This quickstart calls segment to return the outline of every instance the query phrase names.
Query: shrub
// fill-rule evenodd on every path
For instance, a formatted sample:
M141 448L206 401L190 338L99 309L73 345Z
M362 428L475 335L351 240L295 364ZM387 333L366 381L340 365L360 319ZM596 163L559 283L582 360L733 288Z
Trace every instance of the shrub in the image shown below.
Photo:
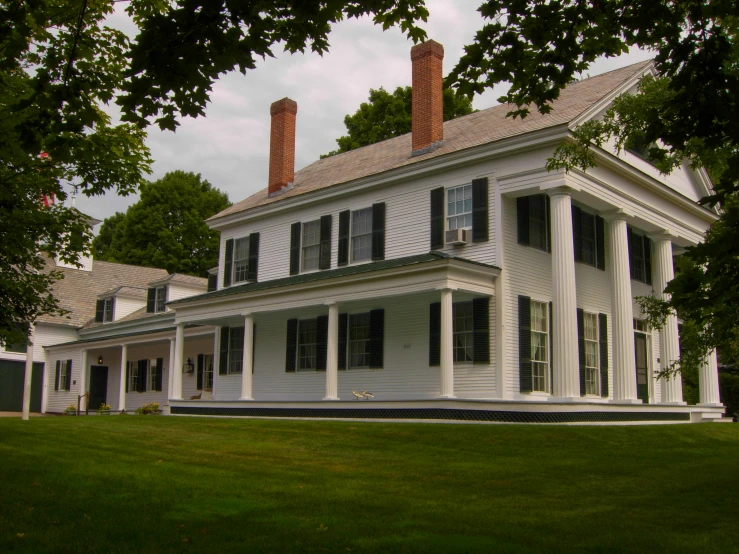
M150 414L155 415L160 413L160 407L158 403L154 402L148 404L144 404L143 406L136 409L136 414L143 415L148 415Z
M63 414L66 415L76 415L77 413L77 408L75 404L71 404L64 410Z

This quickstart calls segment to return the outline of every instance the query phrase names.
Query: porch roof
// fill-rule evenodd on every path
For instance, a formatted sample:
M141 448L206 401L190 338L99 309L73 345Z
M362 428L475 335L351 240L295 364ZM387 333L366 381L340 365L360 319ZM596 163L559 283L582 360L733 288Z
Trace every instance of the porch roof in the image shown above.
M300 274L288 277L261 282L248 283L176 300L168 303L168 305L175 305L208 299L289 286L354 275L427 263L445 259L456 260L469 264L500 270L497 266L474 261L437 251L432 251L428 253L400 258L391 259L358 265L347 266L334 269L310 273Z
M119 334L112 334L90 338L82 339L74 341L44 346L43 349L54 349L97 342L108 341L115 341L122 339L139 336L144 336L153 334L170 332L174 333L176 329L176 326L169 326L156 329L151 329ZM204 325L194 324L189 324L184 327L188 329L196 327L201 327Z

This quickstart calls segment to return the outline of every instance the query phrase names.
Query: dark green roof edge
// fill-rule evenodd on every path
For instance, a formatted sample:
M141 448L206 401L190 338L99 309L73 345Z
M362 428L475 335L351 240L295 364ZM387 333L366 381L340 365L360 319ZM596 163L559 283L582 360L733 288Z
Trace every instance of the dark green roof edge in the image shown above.
M334 269L296 275L288 277L261 282L248 283L180 299L167 303L167 305L176 305L182 303L227 296L238 294L307 283L347 276L431 262L446 259L455 260L491 269L501 269L496 266L459 257L439 251L433 251L423 254L386 260L364 264L347 266Z
M107 336L83 339L66 343L54 344L45 346L45 348L55 348L59 347L70 346L87 343L98 342L109 340L116 340L120 338L125 338L135 336L143 336L157 333L173 331L176 331L176 325L164 328L142 331L120 334L116 334ZM195 324L190 324L185 326L185 328L201 327L203 325Z

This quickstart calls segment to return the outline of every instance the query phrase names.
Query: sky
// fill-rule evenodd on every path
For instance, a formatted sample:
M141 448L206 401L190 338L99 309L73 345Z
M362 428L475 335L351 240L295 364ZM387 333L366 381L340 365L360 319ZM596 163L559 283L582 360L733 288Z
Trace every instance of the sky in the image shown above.
M276 57L262 61L245 75L235 72L223 76L215 84L204 117L182 119L176 132L149 129L147 143L154 161L150 180L161 178L168 172L178 169L198 173L215 187L227 193L231 201L235 203L266 187L268 174L270 103L288 96L298 103L296 131L296 171L318 159L320 155L336 148L336 139L346 133L343 121L345 115L354 113L367 98L370 89L383 87L389 91L411 84L410 50L413 44L396 28L384 31L367 18L344 21L334 26L329 37L330 51L322 56L312 53L292 55L275 48ZM444 73L448 73L462 56L464 44L472 44L475 32L485 24L477 10L481 0L427 0L426 4L430 14L428 22L422 25L428 36L445 46ZM84 213L101 220L127 208L138 199L138 194L121 197L109 191L105 196L76 198L76 207ZM623 56L595 61L587 75L596 75L653 57L647 52L637 50ZM493 106L506 89L502 87L474 97L472 105L476 110ZM135 29L121 8L108 22L132 35ZM109 111L115 116L115 109L109 106Z

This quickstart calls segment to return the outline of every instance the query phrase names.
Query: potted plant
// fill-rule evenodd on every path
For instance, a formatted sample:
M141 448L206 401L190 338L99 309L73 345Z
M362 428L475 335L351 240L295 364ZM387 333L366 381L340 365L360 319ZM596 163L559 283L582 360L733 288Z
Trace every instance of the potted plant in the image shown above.
M96 412L100 415L110 415L111 411L111 406L103 401Z
M66 415L77 415L77 408L74 404L70 404L64 411L63 414Z

